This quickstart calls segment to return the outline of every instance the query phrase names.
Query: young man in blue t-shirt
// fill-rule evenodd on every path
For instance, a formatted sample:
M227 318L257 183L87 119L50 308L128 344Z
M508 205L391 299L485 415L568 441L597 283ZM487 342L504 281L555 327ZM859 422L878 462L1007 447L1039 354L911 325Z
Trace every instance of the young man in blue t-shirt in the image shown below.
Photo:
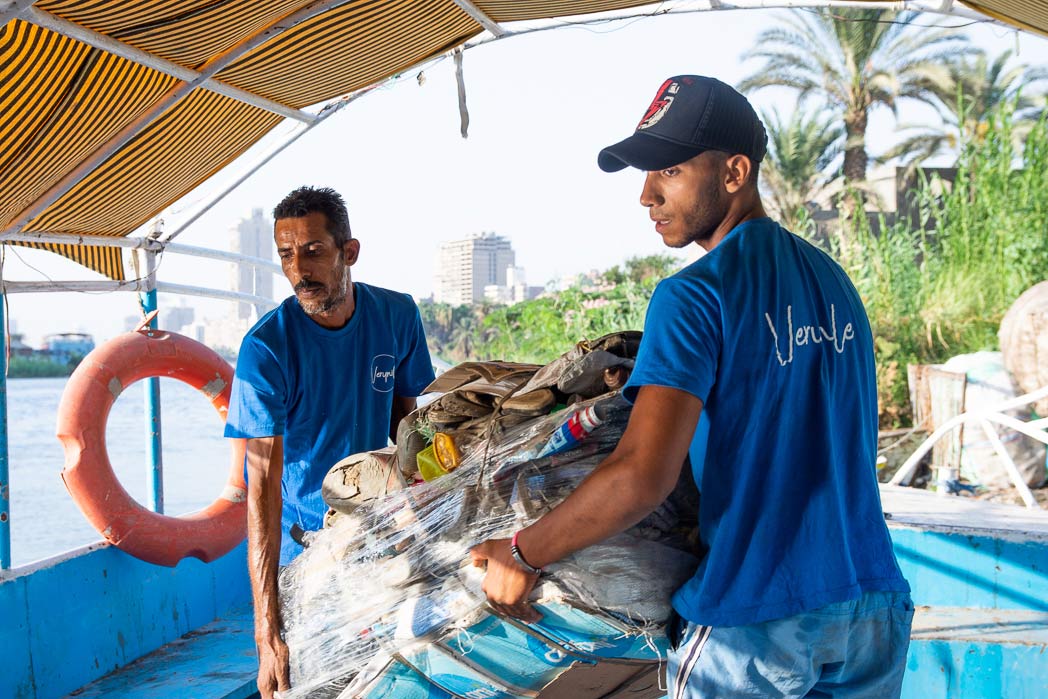
M650 303L636 367L623 393L636 404L619 446L562 505L509 540L490 540L473 549L474 562L488 562L485 592L499 611L528 620L537 615L526 601L542 566L632 526L651 511L672 491L687 454L701 495L700 534L709 550L695 574L672 598L679 619L671 623L670 689L672 697L894 697L900 692L913 606L893 552L881 508L875 469L877 403L871 330L860 297L842 269L829 256L767 218L755 183L768 138L749 101L729 86L709 77L684 75L666 80L632 136L601 151L598 163L607 172L631 166L647 172L641 199L664 242L674 248L696 243L708 252L699 260L659 284Z
M302 548L289 534L295 524L305 531L320 529L326 508L320 494L323 477L336 462L351 454L381 448L394 438L401 418L415 409L415 398L435 378L418 309L407 295L351 281L350 268L359 256L359 241L351 236L345 203L334 190L303 187L289 194L274 210L274 236L282 268L295 294L258 321L243 340L238 359L224 436L246 440L248 483L248 560L255 612L255 632L259 658L258 687L263 698L271 697L274 691L288 689L288 650L282 639L277 586L278 567L289 564Z

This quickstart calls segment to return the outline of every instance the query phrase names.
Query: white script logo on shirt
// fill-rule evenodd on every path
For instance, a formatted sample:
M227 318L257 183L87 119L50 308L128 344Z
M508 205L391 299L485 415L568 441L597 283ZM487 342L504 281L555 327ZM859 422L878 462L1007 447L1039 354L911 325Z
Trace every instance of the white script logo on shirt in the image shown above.
M373 389L379 392L389 392L393 390L395 379L395 356L387 354L379 354L374 357L371 366L370 378Z
M854 339L855 335L853 324L849 322L838 333L835 305L830 304L830 331L819 325L802 325L794 330L791 305L787 305L787 324L785 338L788 344L787 356L784 360L780 345L780 336L770 314L764 314L773 338L776 357L781 367L793 362L795 347L801 347L828 342L838 354L843 353L847 341Z

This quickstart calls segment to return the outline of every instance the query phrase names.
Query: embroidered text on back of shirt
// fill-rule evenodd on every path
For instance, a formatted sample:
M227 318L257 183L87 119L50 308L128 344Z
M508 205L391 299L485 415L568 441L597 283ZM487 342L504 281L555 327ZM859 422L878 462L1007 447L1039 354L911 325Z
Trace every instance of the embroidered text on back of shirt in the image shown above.
M819 325L801 325L795 329L793 323L792 304L787 306L787 319L786 332L782 339L787 343L785 359L781 348L780 334L770 314L765 312L765 317L773 339L776 357L781 366L785 366L793 362L795 348L818 345L825 342L830 344L837 354L843 353L847 342L855 337L853 325L850 321L838 332L835 304L830 304L830 320L829 329Z

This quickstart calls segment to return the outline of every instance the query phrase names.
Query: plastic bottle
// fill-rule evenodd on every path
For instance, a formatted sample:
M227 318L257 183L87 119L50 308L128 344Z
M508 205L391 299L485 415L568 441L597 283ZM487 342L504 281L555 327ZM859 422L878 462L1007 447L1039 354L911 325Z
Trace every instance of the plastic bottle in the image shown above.
M603 405L595 404L582 409L575 411L553 434L538 454L537 458L558 454L573 448L577 445L590 433L605 421L606 415Z

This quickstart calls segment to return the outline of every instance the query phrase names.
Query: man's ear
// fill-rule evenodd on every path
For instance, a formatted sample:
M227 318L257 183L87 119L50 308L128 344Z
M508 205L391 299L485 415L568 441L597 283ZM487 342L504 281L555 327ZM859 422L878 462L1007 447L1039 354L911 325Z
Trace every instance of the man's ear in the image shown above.
M353 238L346 241L342 249L344 261L347 266L353 266L356 262L359 256L360 244L358 239Z
M728 193L733 194L742 189L747 183L753 170L751 161L748 156L741 154L736 154L728 157L726 161L725 187Z

